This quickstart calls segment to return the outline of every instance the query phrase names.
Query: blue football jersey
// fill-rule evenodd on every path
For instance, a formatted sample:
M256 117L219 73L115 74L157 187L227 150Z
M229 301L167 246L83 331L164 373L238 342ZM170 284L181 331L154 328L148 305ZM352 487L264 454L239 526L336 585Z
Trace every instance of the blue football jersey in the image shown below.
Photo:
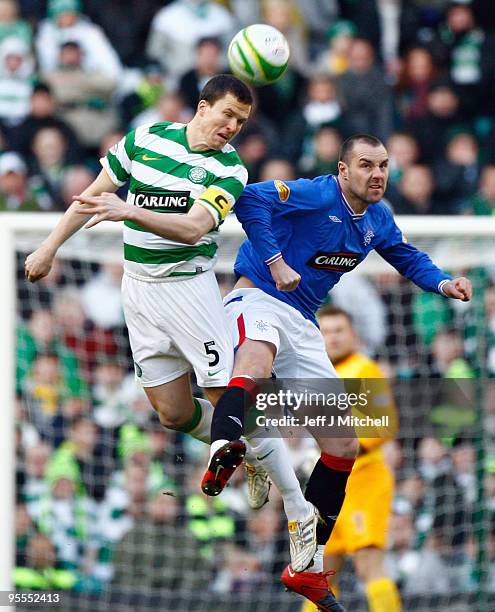
M328 293L344 273L354 270L366 257L371 250L375 250L404 276L426 291L441 293L441 286L452 278L435 266L427 255L406 242L389 209L382 201L371 205L361 214L356 214L345 199L336 176L325 175L312 179L301 179L287 182L272 181L248 185L235 206L235 212L248 237L240 247L234 267L236 276L246 276L261 290L295 308L306 318L316 323L315 313L327 297ZM286 292L277 290L268 265L280 257L302 276L300 283L294 291Z

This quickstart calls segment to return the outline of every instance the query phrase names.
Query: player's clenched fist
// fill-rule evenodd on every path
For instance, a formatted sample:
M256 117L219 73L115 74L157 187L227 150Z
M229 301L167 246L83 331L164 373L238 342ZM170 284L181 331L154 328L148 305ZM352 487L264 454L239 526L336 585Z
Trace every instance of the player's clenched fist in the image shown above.
M30 282L34 282L48 275L52 267L54 256L53 252L46 247L41 246L27 257L25 263L25 276Z
M292 291L297 288L301 279L300 275L288 265L281 258L270 265L270 269L273 280L275 281L276 287L279 291Z
M463 301L469 301L472 297L472 285L470 280L464 277L458 277L444 284L441 289L444 294L448 297L455 299L459 299Z

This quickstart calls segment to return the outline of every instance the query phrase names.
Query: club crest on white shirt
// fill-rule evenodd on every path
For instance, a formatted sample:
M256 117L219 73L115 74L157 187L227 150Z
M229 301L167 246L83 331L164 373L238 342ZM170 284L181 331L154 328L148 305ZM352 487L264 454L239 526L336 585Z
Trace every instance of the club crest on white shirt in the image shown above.
M207 176L207 172L206 169L200 166L195 166L190 169L188 173L188 177L191 182L198 184L203 183Z

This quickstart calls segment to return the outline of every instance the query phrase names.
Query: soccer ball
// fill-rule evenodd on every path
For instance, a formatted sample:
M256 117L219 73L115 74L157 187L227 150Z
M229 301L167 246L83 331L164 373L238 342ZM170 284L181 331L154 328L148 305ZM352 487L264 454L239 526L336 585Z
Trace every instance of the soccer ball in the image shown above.
M230 68L235 76L253 85L266 85L272 83L282 76L287 67L290 53L287 41L281 32L271 26L263 24L256 24L244 28L235 35L229 46L227 55Z

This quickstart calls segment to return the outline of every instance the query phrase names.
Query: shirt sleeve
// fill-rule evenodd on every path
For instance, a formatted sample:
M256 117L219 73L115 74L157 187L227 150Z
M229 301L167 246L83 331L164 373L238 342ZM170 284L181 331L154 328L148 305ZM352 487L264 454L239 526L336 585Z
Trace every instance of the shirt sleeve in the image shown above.
M135 144L136 131L132 130L123 138L109 150L106 156L100 159L100 163L104 167L113 183L119 187L125 184L129 179L131 171L131 166Z
M278 196L277 190L273 181L247 185L235 208L236 215L254 248L263 261L269 265L282 257L281 250L272 230L272 211Z
M278 180L259 183L248 185L244 191L235 208L236 215L254 248L262 260L269 265L282 257L281 249L274 234L272 227L272 219L274 215L293 218L293 222L302 215L312 212L324 206L319 190L312 181L305 179L285 182Z
M211 214L215 221L217 227L222 223L230 211L241 195L246 185L248 176L247 171L244 166L239 165L230 176L224 177L220 177L196 198Z
M387 211L387 218L385 224L384 238L375 250L402 275L424 290L444 295L442 288L444 284L453 278L436 266L431 260L428 255L407 242L395 222L391 213Z

